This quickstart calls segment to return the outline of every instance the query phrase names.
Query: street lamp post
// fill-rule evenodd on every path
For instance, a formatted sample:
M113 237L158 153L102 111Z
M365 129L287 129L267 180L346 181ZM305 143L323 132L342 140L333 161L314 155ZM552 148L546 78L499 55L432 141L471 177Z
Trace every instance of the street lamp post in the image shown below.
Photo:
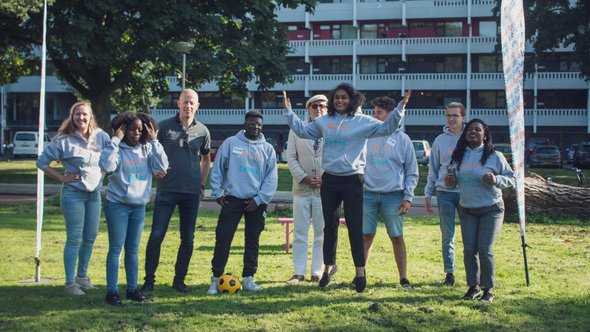
M182 70L182 90L186 89L185 88L186 78L186 55L194 48L194 44L191 42L177 42L173 44L175 45L174 46L177 51L182 54L183 59Z

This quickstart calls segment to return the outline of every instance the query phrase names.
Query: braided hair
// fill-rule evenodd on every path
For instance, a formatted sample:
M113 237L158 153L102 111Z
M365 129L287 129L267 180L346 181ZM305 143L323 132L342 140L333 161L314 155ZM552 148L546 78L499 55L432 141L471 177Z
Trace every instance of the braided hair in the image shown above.
M484 130L484 150L480 162L483 166L485 164L489 157L494 151L492 140L491 132L489 128L486 123L482 119L474 118L466 124L465 128L462 133L452 154L451 163L457 164L457 171L459 171L464 157L466 147L469 145L466 138L468 130L473 123L477 123L481 124Z

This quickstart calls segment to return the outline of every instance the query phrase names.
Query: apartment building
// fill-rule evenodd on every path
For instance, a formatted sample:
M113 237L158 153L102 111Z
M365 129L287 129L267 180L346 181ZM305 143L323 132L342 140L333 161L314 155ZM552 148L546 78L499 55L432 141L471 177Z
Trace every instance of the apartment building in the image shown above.
M404 0L399 1L367 0L320 0L313 14L306 13L302 7L277 11L278 20L286 25L292 52L286 60L292 75L290 84L278 84L270 91L257 91L253 81L249 86L250 93L246 98L220 94L214 82L199 87L201 108L197 117L210 128L214 139L221 139L233 135L242 126L244 111L256 109L265 113L265 135L279 141L286 141L288 129L282 116L282 90L286 90L298 114L305 117L304 102L311 95L327 92L341 82L348 82L365 93L367 100L386 95L398 100L405 90L412 89L413 93L406 115L405 128L410 137L432 141L444 124L445 105L452 101L462 102L468 107L468 118L479 117L492 126L495 142L509 142L501 58L494 54L498 26L492 14L495 0ZM578 65L571 57L572 47L562 47L544 55L536 66L531 62L532 46L527 43L525 64L528 68L524 85L525 117L527 136L549 137L553 143L565 147L588 137L590 130L590 84L581 77ZM7 105L6 126L10 131L29 129L37 125L35 114L38 101L38 76L25 77L3 89ZM68 88L53 77L47 83L47 130L55 130L74 99ZM174 115L180 90L179 78L170 76L170 94L158 105L149 110L158 120ZM364 112L371 112L368 102Z

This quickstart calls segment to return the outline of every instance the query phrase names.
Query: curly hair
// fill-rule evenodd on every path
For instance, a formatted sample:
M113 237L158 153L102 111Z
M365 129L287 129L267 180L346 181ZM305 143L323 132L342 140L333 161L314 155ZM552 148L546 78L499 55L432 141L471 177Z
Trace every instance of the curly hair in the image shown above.
M490 129L484 121L478 118L474 118L466 124L465 128L462 133L452 154L451 163L455 163L457 166L457 171L459 171L462 163L465 152L465 149L468 145L466 137L469 128L473 123L477 123L481 124L484 130L484 150L480 162L483 166L487 160L494 150L492 142L492 137Z
M128 128L130 124L139 119L142 123L142 128L140 140L139 139L140 144L144 145L148 143L148 135L147 130L145 125L150 123L154 130L158 131L158 126L156 121L149 114L141 112L136 112L128 111L123 113L119 113L111 122L111 128L114 134L119 128L123 127ZM122 140L127 144L126 132Z
M357 108L361 107L365 102L365 98L363 94L354 88L351 84L347 83L342 83L332 90L331 90L328 96L328 114L331 116L335 114L336 110L334 106L334 96L337 90L341 90L345 91L348 95L351 101L346 111L347 115L352 115L356 112Z
M393 99L389 97L386 96L382 97L378 97L374 99L370 102L373 107L379 107L383 109L387 112L391 112L395 108L396 104L394 99Z
M83 106L87 107L90 113L90 117L88 125L89 131L91 135L95 129L99 128L97 124L89 101L84 100L75 103L71 106L68 117L62 123L53 139L55 139L61 135L66 134L64 135L72 136L77 130L74 120L74 116L76 111L78 107Z

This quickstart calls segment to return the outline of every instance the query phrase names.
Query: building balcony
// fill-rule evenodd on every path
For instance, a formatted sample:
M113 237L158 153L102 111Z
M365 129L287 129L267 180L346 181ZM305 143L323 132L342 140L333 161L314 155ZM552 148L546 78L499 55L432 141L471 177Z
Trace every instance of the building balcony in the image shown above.
M537 120L537 126L587 126L588 122L588 110L584 109L543 109L535 110L527 109L525 112L525 126L532 126L535 116ZM205 125L243 125L245 110L241 109L199 109L196 118ZM406 112L404 123L407 126L440 126L444 125L445 109L416 109L408 108ZM471 109L470 118L479 118L485 121L488 125L495 126L508 126L507 111L503 109ZM286 121L282 115L283 109L265 109L261 111L265 114L264 125L286 125ZM153 117L158 121L174 116L179 110L176 109L153 109L149 111ZM303 109L296 109L295 112L302 120L306 118L308 113ZM370 115L371 110L364 110L365 114Z

